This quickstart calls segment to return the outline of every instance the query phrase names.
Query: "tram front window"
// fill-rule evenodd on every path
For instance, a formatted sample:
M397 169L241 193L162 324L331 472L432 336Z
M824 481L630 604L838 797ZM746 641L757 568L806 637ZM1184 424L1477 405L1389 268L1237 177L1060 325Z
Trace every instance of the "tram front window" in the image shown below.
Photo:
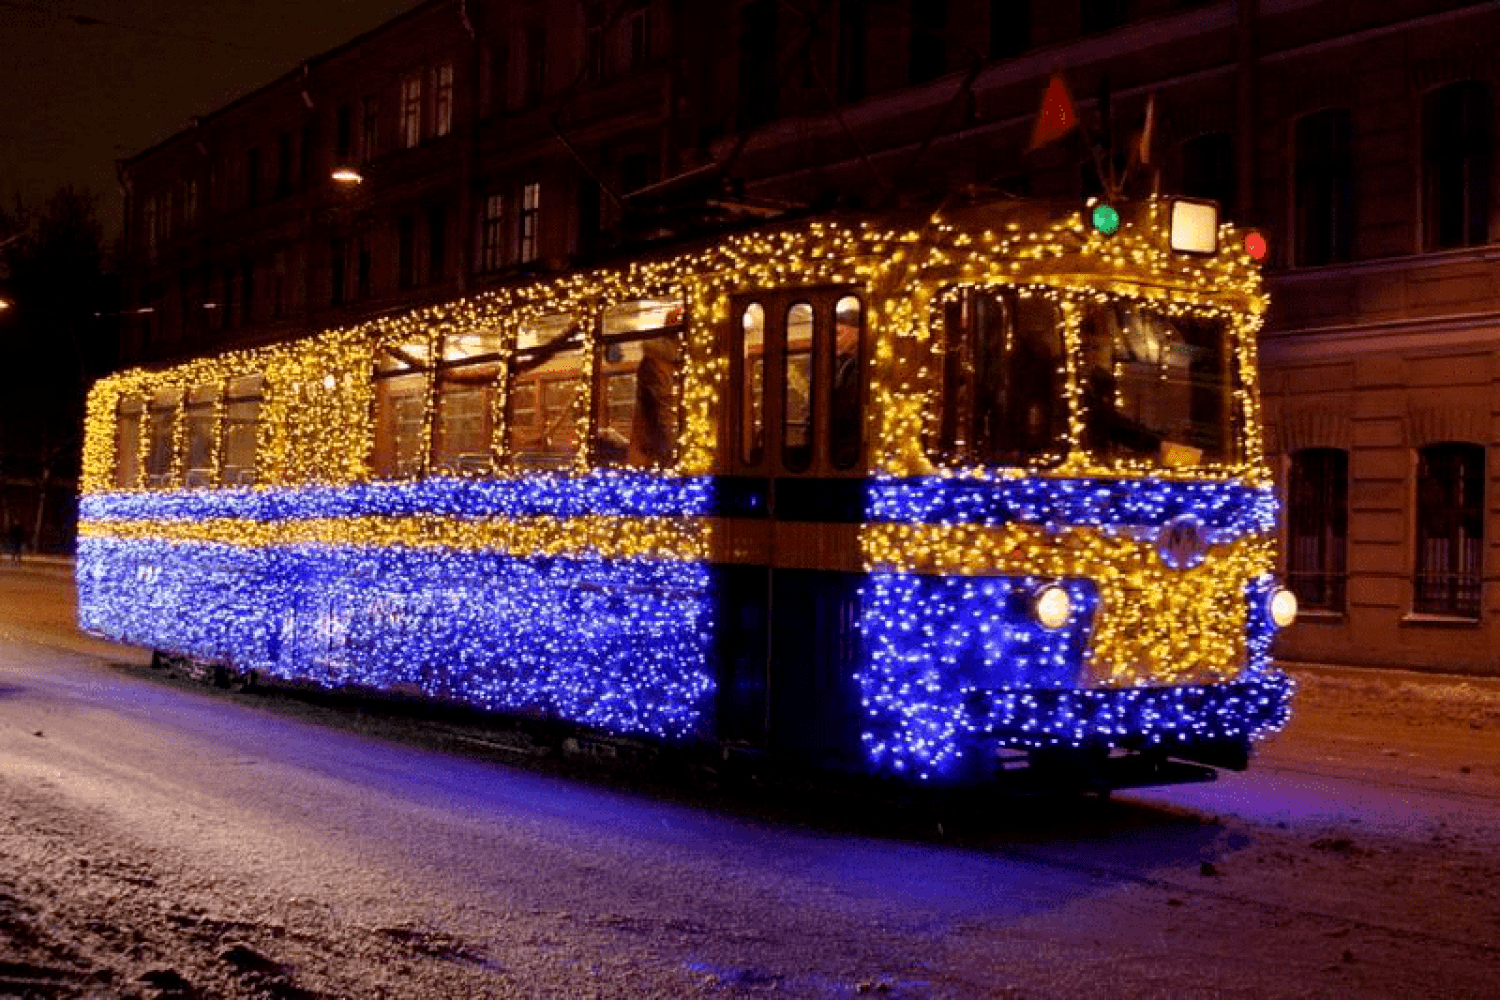
M1113 301L1093 305L1087 310L1082 331L1084 361L1081 376L1085 413L1085 447L1103 461L1130 460L1172 467L1236 461L1238 454L1234 398L1235 380L1226 321L1201 316L1175 315L1139 302Z
M944 305L938 420L928 446L935 459L951 464L1022 465L1062 459L1068 419L1064 390L1063 336L1056 308L1042 297L1015 290L965 288L950 294Z

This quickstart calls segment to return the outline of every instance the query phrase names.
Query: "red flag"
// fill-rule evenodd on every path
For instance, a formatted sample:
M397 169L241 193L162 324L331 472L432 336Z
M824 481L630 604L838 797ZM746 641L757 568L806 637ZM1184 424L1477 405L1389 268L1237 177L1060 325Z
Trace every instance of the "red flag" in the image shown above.
M1036 120L1028 151L1033 150L1057 140L1079 125L1079 120L1074 103L1060 69L1052 74L1043 97L1042 108Z

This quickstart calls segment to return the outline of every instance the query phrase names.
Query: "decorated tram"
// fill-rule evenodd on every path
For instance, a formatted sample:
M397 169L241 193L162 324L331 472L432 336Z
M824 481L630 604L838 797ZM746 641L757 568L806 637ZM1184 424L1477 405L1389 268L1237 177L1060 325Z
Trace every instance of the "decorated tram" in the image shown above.
M1269 660L1270 637L1296 610L1273 576L1277 508L1261 447L1255 339L1266 306L1257 265L1265 242L1220 220L1212 203L1155 197L1122 205L1054 206L1011 200L781 222L588 270L528 277L463 299L276 344L106 377L89 395L77 567L80 624L89 632L236 673L327 686L399 692L570 727L587 738L617 738L918 782L980 784L1043 771L1110 787L1201 778L1246 763L1253 742L1286 722L1293 685Z

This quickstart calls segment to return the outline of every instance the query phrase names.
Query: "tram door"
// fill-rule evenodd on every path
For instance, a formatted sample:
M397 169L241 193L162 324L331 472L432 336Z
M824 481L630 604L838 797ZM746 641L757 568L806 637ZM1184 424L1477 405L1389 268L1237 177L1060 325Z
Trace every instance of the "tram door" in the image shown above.
M731 564L724 569L720 692L720 728L724 740L808 758L850 758L857 752L856 699L852 673L857 654L858 525L864 510L865 304L859 290L847 287L818 287L739 296L732 300L730 420L725 421L729 472L722 488Z

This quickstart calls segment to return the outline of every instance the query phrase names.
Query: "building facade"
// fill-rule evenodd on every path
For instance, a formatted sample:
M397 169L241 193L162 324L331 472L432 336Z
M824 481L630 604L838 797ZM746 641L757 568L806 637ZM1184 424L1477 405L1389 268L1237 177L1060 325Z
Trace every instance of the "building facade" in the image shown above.
M1281 638L1283 657L1500 674L1500 550L1500 470L1490 463L1500 436L1500 171L1496 155L1500 4L1451 0L1072 0L935 0L784 2L433 0L284 76L121 165L127 224L128 359L149 361L274 340L452 297L525 272L589 260L651 221L643 206L687 187L744 204L822 206L931 198L971 186L1067 200L1098 192L1103 172L1124 175L1128 192L1155 188L1216 198L1230 217L1266 232L1272 308L1261 349L1269 447L1286 500L1286 574L1303 601L1303 618ZM1063 69L1089 132L1028 151L1041 91L1054 70ZM1147 123L1147 162L1125 152Z

